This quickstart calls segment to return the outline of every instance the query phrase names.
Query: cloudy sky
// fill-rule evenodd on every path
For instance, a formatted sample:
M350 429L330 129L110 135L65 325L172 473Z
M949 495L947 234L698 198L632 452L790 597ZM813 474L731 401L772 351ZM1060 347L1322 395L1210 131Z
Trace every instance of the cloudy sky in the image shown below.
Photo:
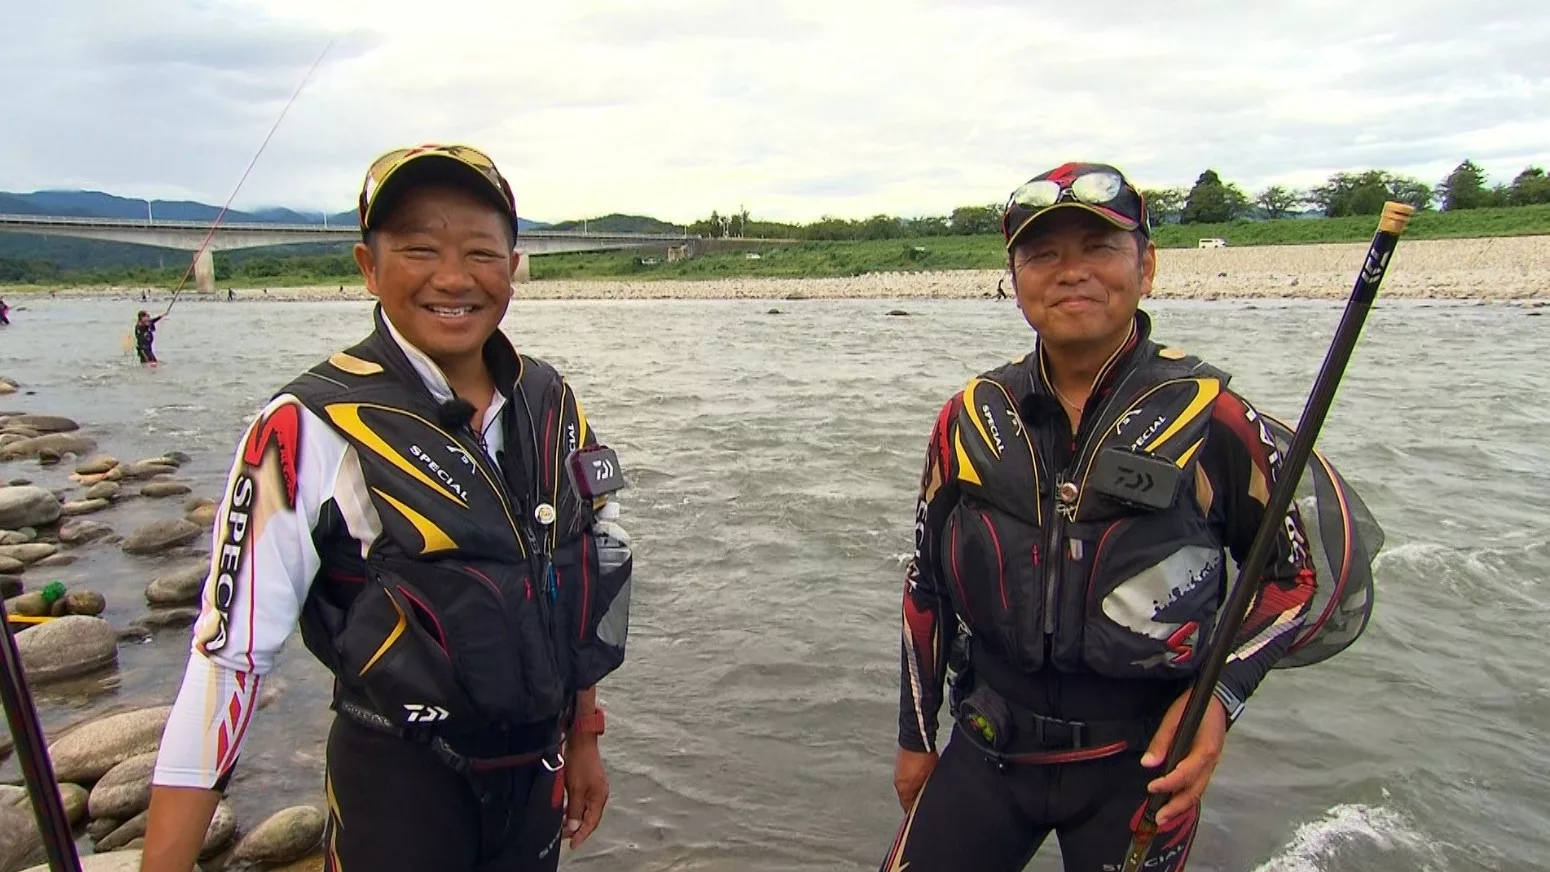
M224 201L319 51L332 47L240 191L236 206L351 209L365 165L382 150L423 141L462 141L488 149L514 184L524 216L551 221L621 210L683 221L745 205L755 217L807 221L823 215L944 214L956 205L996 202L1028 176L1070 158L1116 162L1144 186L1187 185L1207 165L1252 190L1274 182L1305 186L1342 169L1391 168L1434 182L1467 155L1504 182L1529 163L1550 164L1550 4L1528 0L1308 0L1304 2L1049 0L550 0L66 0L8 4L0 45L0 191L88 187L128 196Z

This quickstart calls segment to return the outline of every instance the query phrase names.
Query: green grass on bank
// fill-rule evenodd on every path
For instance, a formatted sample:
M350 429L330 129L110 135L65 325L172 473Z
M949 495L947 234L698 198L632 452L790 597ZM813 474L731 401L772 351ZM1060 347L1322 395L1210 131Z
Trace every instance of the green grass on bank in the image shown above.
M723 252L668 264L661 252L600 252L546 255L532 259L533 279L706 279L736 277L814 277L851 276L874 272L1004 268L1005 256L1000 236L943 236L933 237L842 242L816 241L758 250L759 260L748 259L743 252ZM1371 238L1377 223L1376 215L1333 219L1290 219L1219 224L1165 225L1156 229L1154 236L1160 248L1195 248L1201 238L1224 238L1231 247L1322 243L1363 242ZM1469 238L1550 234L1550 205L1417 214L1407 229L1405 239ZM642 257L657 258L654 266L640 263Z
M737 251L710 254L687 261L667 263L665 249L542 255L531 259L533 279L708 279L738 277L833 277L885 272L1004 268L1005 260L1000 236L937 236L920 238L855 241L815 241L759 249L756 261ZM1160 248L1195 248L1201 238L1223 237L1231 247L1368 241L1376 226L1376 216L1329 219L1301 219L1197 225L1163 225L1154 234ZM233 262L228 274L216 280L217 295L229 287L243 292L282 287L358 286L361 282L347 253L270 254L266 250ZM1518 207L1419 213L1410 224L1405 239L1470 238L1550 234L1550 204ZM14 283L0 279L0 292L12 293L51 289L120 287L173 289L184 276L187 263L160 269L145 266L68 271L45 277L17 276ZM643 257L657 260L656 264L641 264Z
M743 276L798 277L847 276L871 272L969 269L984 268L988 257L993 260L997 244L993 237L944 236L918 239L898 239L855 242L816 241L758 249L759 260L749 260L744 252L737 251L708 254L686 261L668 263L660 250L645 254L635 251L543 255L532 260L531 273L534 280L565 278L641 278L711 279ZM641 265L641 258L656 258L656 265Z

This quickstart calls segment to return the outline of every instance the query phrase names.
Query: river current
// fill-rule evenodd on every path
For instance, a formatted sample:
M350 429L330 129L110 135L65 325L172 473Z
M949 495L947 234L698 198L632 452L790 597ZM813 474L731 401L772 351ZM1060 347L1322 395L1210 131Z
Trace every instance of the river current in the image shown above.
M876 868L902 816L890 785L897 714L899 597L925 440L939 405L974 374L1024 352L1032 334L1006 301L515 302L504 325L517 344L567 373L601 439L617 448L629 475L622 519L636 540L636 578L628 661L602 687L611 722L603 743L614 792L603 827L564 867L631 870L820 870ZM1550 321L1517 306L1393 301L1374 310L1319 444L1366 500L1388 535L1377 565L1377 612L1364 638L1336 660L1271 674L1234 730L1207 799L1191 870L1523 870L1543 868L1550 829L1550 690L1543 631L1550 608L1550 369L1542 362ZM159 369L138 368L120 346L139 301L13 299L13 324L0 330L0 370L34 393L0 398L0 408L73 416L107 451L127 460L180 449L194 458L179 475L215 498L246 419L292 375L358 338L370 324L367 303L180 302L158 333ZM1235 373L1234 386L1269 413L1295 420L1340 313L1339 304L1292 301L1150 303L1157 335ZM279 700L256 716L230 796L244 826L288 805L321 802L328 677L293 636L278 665ZM44 722L52 728L111 708L170 702L187 652L186 633L166 630L147 643L122 645L116 677L37 690ZM144 612L143 587L161 564L94 544L70 568L28 572L29 587L53 577L102 591L117 625ZM93 516L122 532L177 508L140 499ZM17 461L0 473L58 485L66 474ZM1059 869L1054 840L1029 869Z

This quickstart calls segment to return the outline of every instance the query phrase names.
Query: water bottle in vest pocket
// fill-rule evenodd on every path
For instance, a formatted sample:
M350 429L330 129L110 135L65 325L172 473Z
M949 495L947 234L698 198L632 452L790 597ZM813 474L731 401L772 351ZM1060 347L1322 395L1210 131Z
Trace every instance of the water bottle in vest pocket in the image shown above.
M557 640L557 648L572 686L577 689L592 687L622 664L627 640L633 562L629 536L617 523L598 521L594 528L554 554L553 563L557 578L560 636Z

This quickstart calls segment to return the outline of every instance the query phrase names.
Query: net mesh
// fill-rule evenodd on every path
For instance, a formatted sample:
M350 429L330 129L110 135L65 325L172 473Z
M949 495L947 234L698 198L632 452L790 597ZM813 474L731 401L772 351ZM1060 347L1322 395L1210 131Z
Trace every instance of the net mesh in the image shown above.
M1295 495L1314 565L1317 587L1304 623L1288 653L1276 664L1276 668L1295 668L1321 662L1343 651L1366 629L1374 604L1372 564L1384 543L1384 532L1371 511L1325 456L1315 449L1302 475ZM1281 455L1288 454L1294 431L1281 421L1264 416Z

